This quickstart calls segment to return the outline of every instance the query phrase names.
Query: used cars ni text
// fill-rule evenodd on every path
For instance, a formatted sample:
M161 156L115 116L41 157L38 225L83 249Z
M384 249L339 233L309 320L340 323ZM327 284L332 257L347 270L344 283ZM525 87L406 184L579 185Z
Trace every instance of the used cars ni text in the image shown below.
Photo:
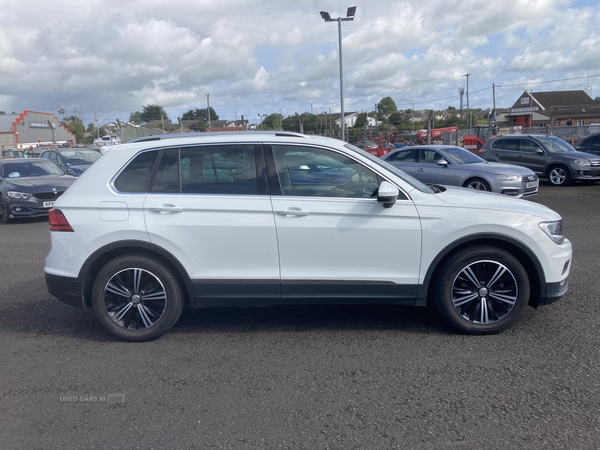
M195 309L213 306L336 303L398 304L424 306L431 302L451 325L465 333L484 334L497 333L516 323L528 305L536 307L554 302L566 294L572 254L571 242L563 236L561 216L540 204L486 192L454 187L427 186L392 165L340 140L283 132L197 133L184 137L152 137L111 150L90 167L56 203L50 214L51 249L44 264L48 292L75 307L93 307L98 319L107 330L123 340L140 341L158 338L178 321L185 304ZM220 163L233 160L243 168L227 175Z
M446 145L435 145L433 146L418 146L401 148L384 155L382 159L401 169L424 183L459 186L477 190L488 191L519 197L529 196L538 194L539 182L537 175L527 168L513 165L488 162L476 155L461 147Z

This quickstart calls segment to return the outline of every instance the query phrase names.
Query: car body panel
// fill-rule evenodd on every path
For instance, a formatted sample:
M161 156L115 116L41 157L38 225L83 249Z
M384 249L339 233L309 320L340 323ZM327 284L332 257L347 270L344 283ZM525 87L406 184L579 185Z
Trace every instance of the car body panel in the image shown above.
M390 164L337 140L299 135L280 135L256 132L251 134L239 133L184 137L120 145L119 150L106 153L55 203L75 232L51 232L52 246L44 269L53 294L72 304L89 305L90 285L100 264L122 251L140 251L156 255L173 264L185 285L193 307L238 304L302 303L307 301L424 304L428 294L428 281L446 254L464 243L501 242L527 250L532 267L539 268L539 291L543 297L548 282L566 282L572 250L568 239L557 245L539 226L540 222L561 220L558 214L541 205L496 194L452 187L431 189L410 178ZM152 192L128 193L117 190L115 180L145 152L224 143L232 144L254 144L256 148L294 145L343 155L398 189L398 200L387 208L375 196L360 198L281 195L283 183L268 150L257 156L257 175L260 187L258 195L159 193ZM58 281L64 281L71 291L61 295ZM545 297L533 301L545 303Z
M481 157L489 161L495 161L521 165L529 168L541 176L547 177L552 168L558 166L564 167L568 170L570 179L575 180L591 181L600 180L600 155L591 154L578 151L568 143L554 136L538 135L502 135L489 139L481 150ZM566 150L556 152L555 148Z
M391 152L382 158L413 176L424 183L446 185L463 187L471 181L484 180L493 192L507 194L518 198L537 194L539 183L537 176L530 169L520 166L498 163L490 163L469 152L459 147L442 145L435 145L431 146L419 146L399 149ZM517 176L520 178L513 180L500 180L496 174L507 176ZM424 161L425 157L429 158Z
M6 206L10 212L10 218L46 216L56 200L71 186L76 179L52 163L44 159L34 158L0 160L0 193ZM14 192L19 193L17 199L15 196Z

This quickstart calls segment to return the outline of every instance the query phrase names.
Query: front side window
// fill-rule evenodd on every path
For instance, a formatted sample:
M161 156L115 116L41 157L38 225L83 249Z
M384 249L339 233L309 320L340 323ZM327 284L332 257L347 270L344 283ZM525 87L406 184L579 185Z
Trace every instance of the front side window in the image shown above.
M530 153L535 153L539 150L541 150L541 148L538 143L529 139L521 139L520 146L520 151Z
M388 161L403 162L415 162L416 158L416 149L405 149L398 151L385 160Z
M356 161L333 151L314 147L286 145L272 145L276 166L280 181L283 195L290 196L348 197L353 198L369 198L375 196L378 188L379 181L376 174Z
M421 163L429 163L434 164L438 162L438 161L442 159L442 155L436 151L434 150L424 149L420 149L419 152L419 158Z

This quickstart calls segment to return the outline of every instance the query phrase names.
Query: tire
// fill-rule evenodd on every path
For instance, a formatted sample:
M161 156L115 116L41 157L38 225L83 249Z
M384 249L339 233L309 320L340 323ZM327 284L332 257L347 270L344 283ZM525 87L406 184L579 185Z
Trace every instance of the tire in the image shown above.
M3 197L1 193L0 196L0 218L4 224L5 222L6 224L10 222L10 212L6 201Z
M490 186L485 180L478 178L474 178L466 181L463 186L464 187L471 189L483 191L491 192L491 190Z
M444 319L451 325L462 332L470 334L495 334L508 328L518 321L523 314L528 303L530 294L530 282L527 274L521 263L511 254L495 246L472 246L456 252L441 266L433 289L435 306Z
M557 186L561 186L566 185L570 183L570 173L568 168L560 165L552 166L548 169L548 173L547 175L548 179L552 185Z
M160 337L172 327L181 316L183 308L183 291L178 277L175 272L156 260L140 254L130 254L117 257L109 262L100 270L93 285L92 296L93 308L98 319L107 330L118 338L129 341L148 341Z

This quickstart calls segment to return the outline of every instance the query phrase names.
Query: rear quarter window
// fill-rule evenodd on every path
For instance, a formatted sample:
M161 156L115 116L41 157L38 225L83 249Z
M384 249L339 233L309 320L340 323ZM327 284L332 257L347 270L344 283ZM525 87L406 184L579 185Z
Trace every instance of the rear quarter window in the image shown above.
M118 191L126 193L146 193L148 191L158 152L159 151L152 151L139 154L125 167L114 182L114 186Z

